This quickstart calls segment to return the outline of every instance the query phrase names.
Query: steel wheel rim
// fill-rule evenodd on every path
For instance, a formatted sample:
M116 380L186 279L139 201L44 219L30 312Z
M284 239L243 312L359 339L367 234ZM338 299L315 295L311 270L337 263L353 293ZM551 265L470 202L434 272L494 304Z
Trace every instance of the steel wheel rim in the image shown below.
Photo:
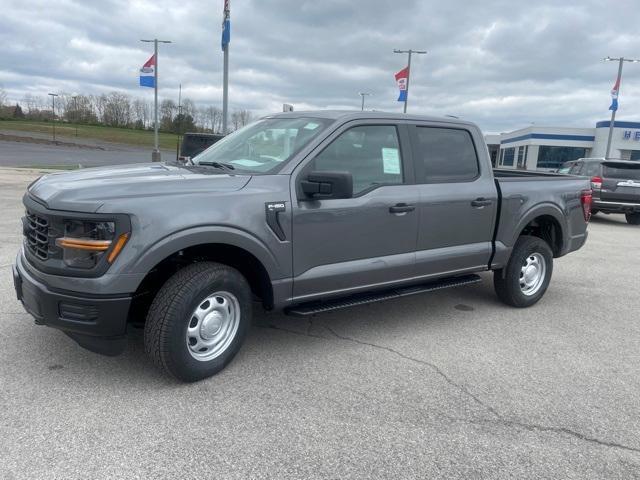
M531 253L525 260L521 268L519 279L519 285L521 290L524 295L529 296L535 295L541 288L544 282L546 274L546 259L539 253Z
M229 347L236 335L240 321L240 305L235 295L225 291L219 291L210 295L200 302L189 318L186 333L186 342L188 351L193 358L199 361L208 361L218 357Z

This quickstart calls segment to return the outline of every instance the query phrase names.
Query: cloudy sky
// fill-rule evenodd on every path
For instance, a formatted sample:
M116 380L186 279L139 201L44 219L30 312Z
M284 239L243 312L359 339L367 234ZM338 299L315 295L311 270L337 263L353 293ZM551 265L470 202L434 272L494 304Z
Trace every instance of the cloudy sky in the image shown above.
M297 110L316 108L360 108L358 91L372 92L366 107L380 110L401 111L393 74L407 64L405 56L392 53L394 48L429 50L413 60L409 111L417 113L460 116L478 122L486 132L506 131L532 124L588 127L609 116L610 93L618 66L601 60L608 55L640 58L640 6L637 0L490 1L478 2L452 0L231 0L230 106L261 114L281 110L282 103L293 103ZM222 54L220 47L221 0L0 0L0 83L12 101L19 101L26 94L43 95L50 91L96 93L120 90L135 96L152 97L152 90L138 87L138 70L151 54L151 47L138 41L142 38L168 38L175 43L160 48L160 98L177 97L178 83L183 83L183 94L200 104L221 104ZM626 63L618 119L640 120L640 64Z

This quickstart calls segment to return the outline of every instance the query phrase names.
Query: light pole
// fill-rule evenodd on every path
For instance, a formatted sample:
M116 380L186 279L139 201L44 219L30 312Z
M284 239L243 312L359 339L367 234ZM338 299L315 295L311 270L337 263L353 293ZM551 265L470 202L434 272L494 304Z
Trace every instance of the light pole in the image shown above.
M158 43L163 43L167 44L173 42L166 40L160 40L156 39L141 39L140 42L150 43L154 43L154 58L155 62L154 69L154 150L152 153L152 161L161 161L161 156L159 148L158 131L158 66L159 62L158 57Z
M74 113L75 133L76 138L78 135L78 125L77 127L78 119L77 100L77 95L73 95L72 98L74 102Z
M223 15L221 44L223 52L223 94L222 117L222 134L226 136L228 125L228 81L229 59L230 27L230 0L224 0Z
M617 61L619 62L616 82L612 91L612 95L615 99L615 109L613 102L610 108L612 111L610 123L606 150L605 159L609 159L613 132L617 108L617 99L619 95L623 66L624 62L638 63L640 60L636 59L628 59L623 57L613 58L608 56L603 61Z
M364 111L365 100L365 96L369 96L373 94L369 93L370 92L359 92L359 94L362 98L361 105L361 111Z
M48 93L48 95L52 97L52 117L53 137L53 142L57 141L56 140L55 135L55 97L59 96L58 94L52 93Z
M407 69L408 73L407 75L406 94L404 104L404 108L403 112L406 113L407 111L407 107L409 91L409 85L411 69L411 60L412 54L426 54L427 51L408 49L410 50L404 50L394 49L394 53L398 53L402 54L407 53L408 55L408 60Z

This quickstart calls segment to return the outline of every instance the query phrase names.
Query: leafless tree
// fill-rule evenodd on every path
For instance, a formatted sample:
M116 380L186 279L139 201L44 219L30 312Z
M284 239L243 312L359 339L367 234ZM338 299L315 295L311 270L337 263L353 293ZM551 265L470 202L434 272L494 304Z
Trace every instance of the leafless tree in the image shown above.
M0 107L3 107L7 102L7 96L6 92L2 86L0 86Z
M205 114L206 122L213 133L221 131L221 110L214 106L209 106L205 108Z
M128 126L131 122L131 105L130 98L128 95L118 92L112 92L106 96L106 100L104 106L103 121L106 125L118 127Z
M231 116L231 122L234 131L250 123L252 116L251 111L243 109L239 110L234 110Z

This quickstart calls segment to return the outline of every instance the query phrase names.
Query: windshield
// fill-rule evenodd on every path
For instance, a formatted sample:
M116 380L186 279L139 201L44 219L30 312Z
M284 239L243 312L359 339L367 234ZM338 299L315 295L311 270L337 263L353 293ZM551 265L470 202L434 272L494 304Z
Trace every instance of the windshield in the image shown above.
M193 163L197 165L214 163L227 165L241 173L269 173L284 163L305 146L331 123L330 119L308 118L274 118L261 120L247 126L227 136L194 158Z

